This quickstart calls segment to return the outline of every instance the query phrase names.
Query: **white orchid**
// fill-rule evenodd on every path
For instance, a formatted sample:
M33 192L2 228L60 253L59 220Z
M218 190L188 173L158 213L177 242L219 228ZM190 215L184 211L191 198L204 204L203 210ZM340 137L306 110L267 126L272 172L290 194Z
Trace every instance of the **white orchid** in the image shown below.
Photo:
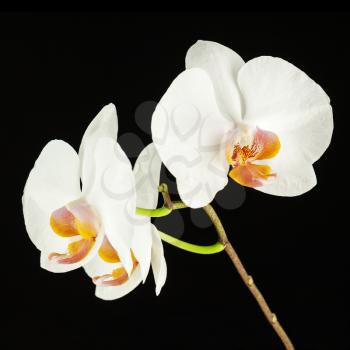
M23 210L27 231L32 241L41 252L41 267L53 272L65 272L83 266L96 284L96 296L105 299L114 299L122 296L134 289L147 275L151 262L156 282L156 291L158 295L166 277L166 268L162 244L156 229L151 223L149 218L136 217L136 204L154 207L157 201L157 189L161 164L152 144L145 148L137 162L134 171L127 157L116 141L118 130L116 109L112 103L103 108L87 128L81 143L78 155L71 146L61 140L53 140L45 146L30 173L23 194ZM145 179L146 168L149 176Z
M189 49L186 58L186 69L172 83L158 104L152 119L152 129L153 141L162 160L172 174L176 177L179 193L183 201L193 208L202 207L212 201L216 193L225 187L228 181L227 175L242 185L252 187L266 193L283 196L297 196L309 190L317 183L312 164L324 153L330 142L333 128L332 110L328 96L318 85L303 72L291 64L281 59L267 56L259 57L245 63L240 56L230 49L217 43L205 41L199 41Z

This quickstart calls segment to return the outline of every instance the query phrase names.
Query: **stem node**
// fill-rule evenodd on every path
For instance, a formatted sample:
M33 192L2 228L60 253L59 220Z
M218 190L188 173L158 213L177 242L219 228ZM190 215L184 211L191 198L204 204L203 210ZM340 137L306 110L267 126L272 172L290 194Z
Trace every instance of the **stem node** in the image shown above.
M251 288L253 286L254 282L252 276L249 276L248 279L248 284Z

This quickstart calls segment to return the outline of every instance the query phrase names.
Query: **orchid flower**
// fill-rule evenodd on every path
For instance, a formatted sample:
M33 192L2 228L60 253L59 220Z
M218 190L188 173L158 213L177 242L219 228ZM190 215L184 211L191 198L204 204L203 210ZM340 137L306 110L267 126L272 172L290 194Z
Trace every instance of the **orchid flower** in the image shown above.
M136 287L147 275L151 262L156 280L156 289L157 295L165 281L166 267L162 244L156 229L151 223L149 218L136 217L136 203L155 205L157 198L157 183L151 191L149 181L159 182L160 160L155 156L155 150L152 144L146 147L133 172L130 162L116 141L118 130L117 116L115 106L110 104L102 109L89 125L83 137L78 155L71 146L61 140L53 140L44 147L27 179L22 200L25 223L30 239L41 252L40 262L41 267L52 272L66 272L84 266L86 271L97 285L96 295L104 299L114 299L124 295ZM141 165L151 172L146 180ZM141 161L148 154L146 161ZM137 198L136 188L139 192ZM144 180L141 185L140 179Z
M312 164L320 158L330 143L333 127L332 109L329 98L319 85L292 64L279 58L264 56L253 59L245 63L239 55L230 49L217 43L205 41L199 41L189 49L186 58L186 69L172 83L160 101L152 117L152 133L154 143L163 162L176 179L180 197L186 204L194 208L203 207L212 201L217 192L223 189L229 181L227 176L244 186L251 187L266 193L282 196L296 196L306 192L316 185L316 177Z

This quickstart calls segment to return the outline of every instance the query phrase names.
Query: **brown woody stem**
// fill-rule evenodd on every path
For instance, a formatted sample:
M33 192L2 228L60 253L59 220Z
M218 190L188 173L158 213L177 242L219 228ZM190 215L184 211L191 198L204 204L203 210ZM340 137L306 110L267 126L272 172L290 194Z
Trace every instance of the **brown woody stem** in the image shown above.
M284 346L288 350L293 350L295 349L291 341L281 325L278 320L276 315L270 309L266 301L261 293L255 284L252 276L248 274L236 252L232 245L229 241L223 226L220 220L213 207L209 204L202 208L206 213L214 225L218 235L220 242L225 245L225 250L245 284L248 288L254 297L256 301L260 307L266 318L275 331L279 337Z
M279 337L286 350L293 350L295 349L291 341L279 322L275 313L272 312L263 296L255 284L252 276L248 274L234 248L228 239L224 228L217 214L212 206L209 204L202 208L211 220L218 234L218 242L222 243L225 247L225 250L246 286L254 297L268 321ZM181 201L176 201L172 202L166 184L161 184L158 191L162 193L164 201L164 206L172 210L181 209L188 207Z

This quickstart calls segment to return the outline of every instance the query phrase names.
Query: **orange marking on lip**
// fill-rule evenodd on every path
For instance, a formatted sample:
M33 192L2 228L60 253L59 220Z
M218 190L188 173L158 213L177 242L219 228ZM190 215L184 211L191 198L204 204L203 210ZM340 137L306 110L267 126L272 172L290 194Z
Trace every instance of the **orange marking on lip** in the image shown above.
M237 143L232 146L228 145L226 148L226 157L229 163L233 167L229 173L229 176L238 183L247 187L258 187L264 185L271 177L275 177L277 174L272 172L271 166L259 164L254 164L254 160L260 160L269 159L275 157L279 151L281 146L278 136L272 132L257 128L253 140L251 144L242 146L238 143Z

